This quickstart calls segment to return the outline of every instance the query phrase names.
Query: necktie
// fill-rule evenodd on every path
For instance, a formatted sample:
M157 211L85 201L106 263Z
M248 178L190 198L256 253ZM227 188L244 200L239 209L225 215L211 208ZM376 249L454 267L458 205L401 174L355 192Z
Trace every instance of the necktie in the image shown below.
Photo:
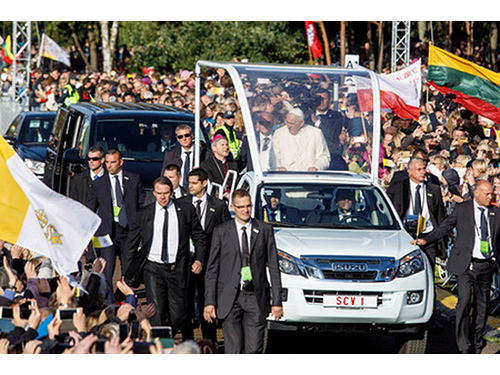
M421 187L419 184L416 188L415 194L414 209L414 214L416 215L420 215L422 211L421 201L420 192Z
M164 212L164 222L163 226L162 247L162 251L161 258L163 262L168 263L168 254L167 250L168 246L168 209L166 205L164 208L163 206Z
M125 227L128 225L128 220L126 214L125 208L123 205L123 196L121 188L121 185L118 176L114 176L115 180L115 186L116 202L116 206L120 208L120 210L118 216L118 222L120 226Z
M188 180L190 169L190 157L191 151L187 151L186 153L185 151L186 156L185 158L183 176L183 187L187 189L189 188L189 178Z
M277 215L276 211L272 211L271 209L270 214L270 220L272 221L276 221L276 213Z
M201 211L201 199L199 199L199 200L195 202L196 206L195 208L196 212L197 215L201 223L202 218Z
M479 207L480 212L481 211L480 230L480 237L481 241L487 241L488 239L488 230L485 212L485 208Z
M269 144L271 140L269 137L265 137L263 141L263 146L262 151L267 151L269 147Z
M242 266L244 267L249 266L250 262L249 248L248 245L248 239L246 231L247 227L242 227Z

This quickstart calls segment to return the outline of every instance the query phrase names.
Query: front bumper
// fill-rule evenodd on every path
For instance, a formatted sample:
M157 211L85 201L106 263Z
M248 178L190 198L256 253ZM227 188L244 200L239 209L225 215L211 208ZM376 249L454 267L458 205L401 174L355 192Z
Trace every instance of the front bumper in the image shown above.
M282 274L282 283L285 300L283 304L284 317L276 324L285 326L293 330L293 327L310 330L306 327L321 327L326 325L337 326L347 326L372 327L377 326L404 329L404 327L419 326L428 322L432 315L434 306L434 287L433 276L427 266L425 271L403 278L397 278L388 282L363 282L322 280ZM339 295L377 295L377 308L323 307L323 298L324 294ZM423 294L421 302L414 304L408 303L408 292L419 291Z

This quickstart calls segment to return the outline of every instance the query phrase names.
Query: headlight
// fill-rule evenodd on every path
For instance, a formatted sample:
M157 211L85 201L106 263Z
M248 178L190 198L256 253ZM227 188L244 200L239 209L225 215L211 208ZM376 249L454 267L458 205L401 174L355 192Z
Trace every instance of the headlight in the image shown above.
M416 250L399 260L398 268L396 273L396 277L407 277L414 274L418 273L424 270L424 261L422 253L420 250Z
M39 175L43 175L44 173L45 163L43 162L38 161L30 159L25 159L25 163L30 170L34 173Z
M283 251L278 250L278 254L279 266L281 272L285 274L292 275L299 275L308 278L324 279L323 275L320 269L309 265L305 265L301 260Z
M281 272L285 274L294 275L301 275L297 262L296 258L280 250L278 250L278 254L279 266Z

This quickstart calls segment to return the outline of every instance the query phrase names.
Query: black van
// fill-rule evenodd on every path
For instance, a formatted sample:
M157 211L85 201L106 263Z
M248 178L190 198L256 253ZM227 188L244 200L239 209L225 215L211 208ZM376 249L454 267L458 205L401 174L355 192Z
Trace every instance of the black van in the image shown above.
M164 153L178 145L174 130L178 125L187 124L194 128L194 114L185 110L160 104L103 102L94 103L80 103L72 105L68 108L60 108L57 113L54 124L46 155L44 182L55 191L68 196L71 176L87 168L86 158L89 148L95 145L101 146L104 150L115 149L120 151L124 160L123 169L139 175L146 190L151 190L154 180L160 176ZM201 142L205 142L209 138L203 132Z

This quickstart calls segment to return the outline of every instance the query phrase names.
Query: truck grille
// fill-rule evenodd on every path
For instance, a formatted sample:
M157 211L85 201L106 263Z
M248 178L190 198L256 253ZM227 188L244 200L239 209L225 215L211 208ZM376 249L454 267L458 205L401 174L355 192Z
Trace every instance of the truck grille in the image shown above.
M349 282L387 282L392 280L396 270L396 262L395 258L383 257L355 256L319 256L309 255L300 257L301 261L306 267L315 268L320 270L325 280L333 280Z
M377 271L363 272L336 272L328 270L322 270L325 279L346 280L375 280L377 276Z

